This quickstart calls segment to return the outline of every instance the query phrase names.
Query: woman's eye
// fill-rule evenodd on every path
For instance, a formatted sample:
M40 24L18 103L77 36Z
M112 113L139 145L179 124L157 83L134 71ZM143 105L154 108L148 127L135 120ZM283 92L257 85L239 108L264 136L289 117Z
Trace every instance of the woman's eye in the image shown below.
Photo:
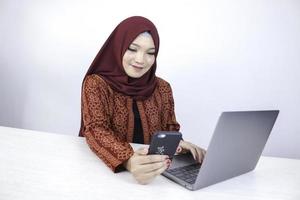
M128 46L128 50L134 52L138 51L137 50L133 48L129 47Z
M148 52L149 55L155 55L155 52Z

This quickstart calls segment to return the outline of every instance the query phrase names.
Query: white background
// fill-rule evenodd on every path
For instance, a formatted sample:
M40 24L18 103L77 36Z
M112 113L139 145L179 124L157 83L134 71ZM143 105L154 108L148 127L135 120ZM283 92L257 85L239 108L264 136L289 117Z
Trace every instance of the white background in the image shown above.
M207 147L218 117L222 111L241 110L280 109L280 113L264 152L267 155L295 158L300 158L300 90L299 86L300 76L300 0L230 0L226 1L178 0L167 1L121 0L100 1L94 0L47 0L43 1L33 0L0 0L0 125L66 134L77 135L80 124L80 95L82 79L93 59L111 32L120 21L132 15L141 15L147 17L155 23L160 34L161 46L158 58L158 68L157 75L169 81L172 85L175 99L177 118L181 125L185 139L193 141L200 146Z

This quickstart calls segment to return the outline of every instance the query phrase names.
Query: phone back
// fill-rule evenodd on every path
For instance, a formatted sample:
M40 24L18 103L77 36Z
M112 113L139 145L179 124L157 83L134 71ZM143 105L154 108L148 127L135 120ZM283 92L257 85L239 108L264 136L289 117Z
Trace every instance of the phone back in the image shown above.
M170 131L159 131L152 136L152 138L149 149L149 153L147 154L153 154L168 155L171 159L175 153L179 143L182 138L182 134L180 132Z

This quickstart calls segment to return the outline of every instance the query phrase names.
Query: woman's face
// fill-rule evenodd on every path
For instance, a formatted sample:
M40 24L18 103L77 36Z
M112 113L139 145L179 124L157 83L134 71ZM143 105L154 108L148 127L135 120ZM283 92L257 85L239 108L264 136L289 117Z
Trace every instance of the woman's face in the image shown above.
M122 62L125 71L128 76L134 78L139 78L145 74L151 67L154 64L155 60L155 47L154 42L151 35L148 33L142 33L136 37L134 41L130 44L123 57Z

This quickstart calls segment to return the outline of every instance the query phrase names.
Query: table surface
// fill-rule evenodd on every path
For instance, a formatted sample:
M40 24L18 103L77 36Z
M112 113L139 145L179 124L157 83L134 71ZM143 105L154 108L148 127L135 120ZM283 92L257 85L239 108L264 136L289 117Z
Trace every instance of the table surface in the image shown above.
M68 199L72 200L81 199L121 199L142 200L149 199L153 200L166 199L203 199L208 200L213 199L264 200L268 199L277 200L300 200L300 160L271 157L261 157L255 170L251 172L217 184L195 191L190 191L176 184L162 176L157 177L154 181L147 185L139 185L134 179L131 174L127 171L115 174L91 151L86 143L84 138L73 136L58 134L3 127L0 126L0 200L13 200L20 199L24 200L47 199Z

